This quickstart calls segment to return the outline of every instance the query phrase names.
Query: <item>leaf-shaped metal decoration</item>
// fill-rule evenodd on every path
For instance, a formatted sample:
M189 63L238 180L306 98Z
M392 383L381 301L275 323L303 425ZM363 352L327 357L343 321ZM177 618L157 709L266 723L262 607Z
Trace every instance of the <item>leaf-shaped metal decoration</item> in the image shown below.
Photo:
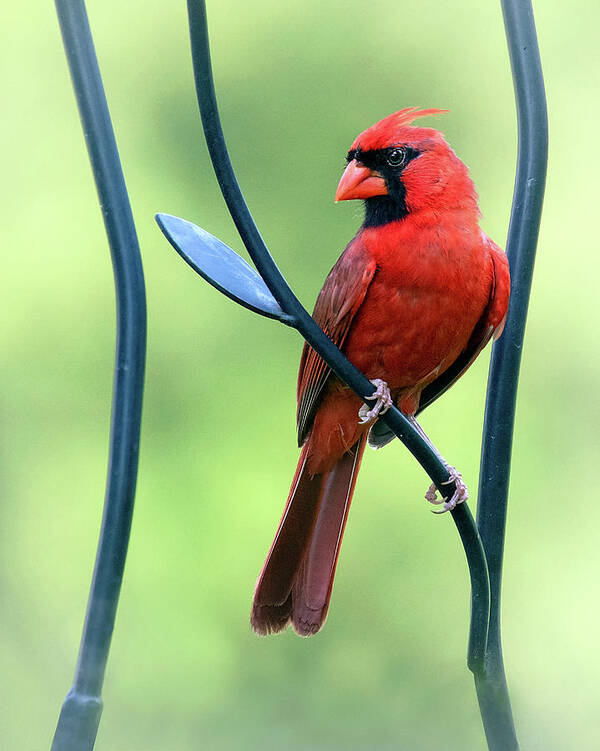
M210 233L188 221L168 214L157 213L156 220L162 232L182 258L199 274L214 287L231 299L243 306L259 314L290 324L290 317L285 314L259 275L248 263L229 247Z

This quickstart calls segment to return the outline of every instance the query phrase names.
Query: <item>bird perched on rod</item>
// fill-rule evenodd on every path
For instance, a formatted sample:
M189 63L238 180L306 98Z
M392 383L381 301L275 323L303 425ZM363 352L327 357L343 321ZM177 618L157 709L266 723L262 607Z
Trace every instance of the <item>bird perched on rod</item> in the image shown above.
M316 634L326 619L341 541L366 441L375 448L385 445L394 435L376 418L394 402L428 441L414 417L460 378L491 338L501 335L508 308L510 281L507 257L480 228L476 191L467 170L439 131L410 124L417 118L446 112L442 110L406 108L381 120L357 136L346 157L348 163L337 189L335 201L362 199L366 209L364 222L329 274L318 297L313 314L315 320L348 357L377 387L371 409L340 381L311 347L305 344L299 367L297 423L301 455L280 525L256 585L250 624L259 635L280 632L290 623L299 635ZM449 511L469 496L459 473L448 467L457 489L452 497L438 501L432 485L425 498Z

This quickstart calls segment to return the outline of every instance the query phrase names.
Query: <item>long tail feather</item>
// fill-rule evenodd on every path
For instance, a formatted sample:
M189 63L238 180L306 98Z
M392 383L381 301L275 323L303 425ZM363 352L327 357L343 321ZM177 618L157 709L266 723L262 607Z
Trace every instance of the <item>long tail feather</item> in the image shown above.
M327 615L341 543L361 461L366 443L366 434L350 451L346 452L327 475L325 480L317 519L308 548L295 581L292 593L292 610L291 619L294 630L304 637L315 633L324 625Z
M361 441L344 454L329 472L311 477L306 469L310 440L303 448L282 519L257 583L251 615L251 625L256 632L262 635L279 632L287 626L290 620L296 632L302 635L309 635L319 630L326 618L341 541L358 472L366 441L366 435Z
M323 475L316 475L311 477L306 469L306 462L309 450L308 441L302 451L283 515L274 540L257 582L251 614L251 625L256 632L262 635L279 632L285 628L290 620L292 609L292 599L291 592L293 583L309 542L316 519L323 485Z

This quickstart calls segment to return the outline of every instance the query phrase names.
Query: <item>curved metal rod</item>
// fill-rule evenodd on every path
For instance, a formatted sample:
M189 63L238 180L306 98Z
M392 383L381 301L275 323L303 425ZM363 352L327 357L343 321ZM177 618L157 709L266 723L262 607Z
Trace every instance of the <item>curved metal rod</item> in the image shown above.
M131 524L137 474L146 344L146 311L144 279L138 242L85 8L83 0L56 0L57 12L110 246L115 280L117 312L117 335L109 462L104 512L95 566L74 681L62 707L51 751L88 751L93 748L102 709L101 693L123 574Z
M479 702L489 747L493 751L512 751L518 748L503 665L500 623L501 580L509 479L517 386L528 305L545 187L548 147L548 126L544 83L531 0L501 0L513 74L518 120L518 158L512 211L507 243L507 253L511 267L512 289L508 316L503 336L493 347L488 385L481 464L477 519L489 566L492 599L489 638L483 671L474 672Z
M204 0L187 0L194 72L198 101L207 143L215 172L226 203L243 242L263 279L281 307L290 318L288 324L297 329L328 364L338 377L364 399L373 395L374 385L354 367L326 335L300 303L278 269L261 236L244 199L228 155L217 107L211 64L205 5ZM467 506L464 502L451 512L461 538L469 566L472 590L471 603L471 631L468 662L475 668L482 665L487 641L490 601L487 565L477 527ZM413 454L443 495L454 492L454 486L448 483L448 471L435 452L397 408L392 407L381 418Z

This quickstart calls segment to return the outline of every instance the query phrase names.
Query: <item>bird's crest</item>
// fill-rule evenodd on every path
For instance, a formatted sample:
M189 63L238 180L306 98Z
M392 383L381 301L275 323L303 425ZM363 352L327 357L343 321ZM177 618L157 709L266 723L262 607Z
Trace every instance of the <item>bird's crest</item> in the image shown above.
M362 132L355 140L352 146L353 149L359 146L364 149L375 149L387 146L399 135L401 130L409 126L415 119L432 115L445 114L449 110L432 108L426 109L420 109L417 107L407 107L389 115Z

